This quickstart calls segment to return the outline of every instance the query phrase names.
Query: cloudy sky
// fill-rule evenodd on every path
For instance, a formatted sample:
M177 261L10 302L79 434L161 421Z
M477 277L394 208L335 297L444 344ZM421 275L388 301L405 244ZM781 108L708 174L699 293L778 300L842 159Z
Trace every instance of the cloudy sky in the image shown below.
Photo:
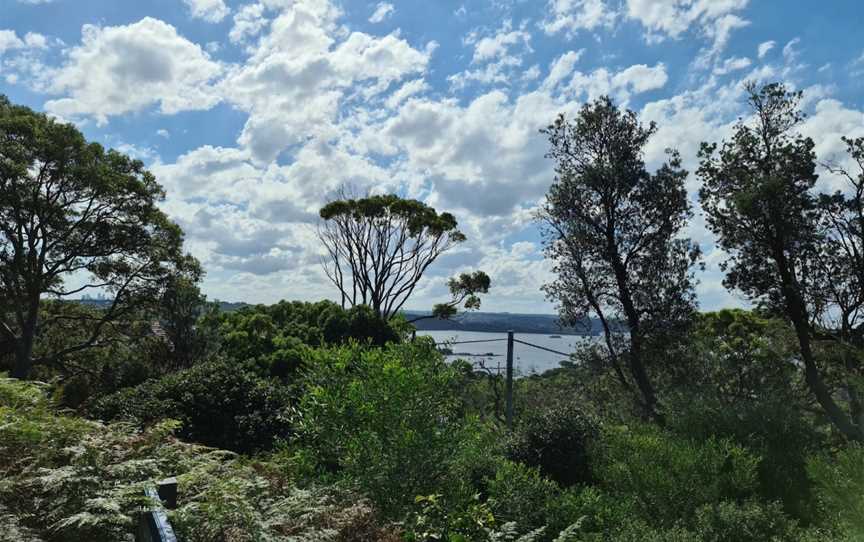
M211 298L257 302L334 297L320 270L314 226L319 205L342 184L417 198L456 215L469 241L440 260L409 305L424 309L443 296L446 277L461 270L483 268L493 277L493 291L484 304L485 311L552 312L539 289L550 277L532 212L552 182L551 165L544 157L546 142L538 131L560 112L572 113L585 101L606 93L660 127L645 156L649 166L656 167L666 147L678 147L692 172L699 141L721 139L743 112L742 82L783 80L804 92L808 119L801 129L815 138L821 159L841 160L840 135L864 135L864 17L858 0L457 0L370 2L353 0L0 0L0 94L78 125L89 138L144 160L169 194L163 207L187 232L187 246L208 268L204 289ZM722 259L697 210L690 233L705 249L707 267L698 290L704 310L742 303L723 289L717 263ZM695 198L696 179L688 185Z

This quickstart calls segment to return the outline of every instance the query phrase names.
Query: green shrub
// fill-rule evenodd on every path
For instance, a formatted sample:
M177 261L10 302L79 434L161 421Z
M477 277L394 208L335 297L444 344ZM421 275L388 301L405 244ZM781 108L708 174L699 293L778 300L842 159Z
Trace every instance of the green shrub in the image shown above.
M796 524L786 516L781 506L777 503L763 504L752 500L741 504L733 502L722 502L706 506L697 511L694 530L698 533L702 542L779 542L797 539Z
M547 516L547 529L549 533L571 532L571 539L578 533L581 538L573 538L575 540L588 539L614 532L622 526L632 522L635 515L634 506L631 499L605 492L596 487L588 486L583 487L575 486L563 491L561 495L550 504Z
M312 351L305 364L304 391L299 407L298 432L306 451L320 468L345 475L357 482L387 513L394 515L412 503L417 495L435 494L445 481L463 432L463 422L458 413L458 375L430 345L418 344L391 345L380 349L368 349L357 345Z
M741 500L752 496L757 486L758 459L741 447L726 440L711 439L701 442L678 437L650 426L631 429L619 427L607 429L604 433L602 448L596 470L601 487L617 495L633 499L637 516L656 526L671 526L680 520L689 520L700 507L725 500Z
M511 459L539 469L541 473L564 487L576 484L592 482L587 450L589 443L596 435L597 429L590 419L586 417L574 402L565 402L526 412L520 419L508 442L507 455Z
M504 460L500 464L494 478L488 481L489 506L497 520L503 522L516 522L521 529L528 530L535 529L546 525L549 508L560 493L559 487L553 481L543 478L537 469L523 464Z
M832 456L822 456L811 459L808 464L808 471L816 486L816 492L823 510L827 527L839 527L845 537L853 541L864 541L864 445L851 445Z
M178 434L183 438L211 446L242 452L251 452L267 449L278 439L287 438L290 434L289 416L292 403L290 393L286 387L268 379L263 379L226 361L211 361L101 398L90 407L91 416L104 420L128 420L143 426L165 418L177 419L182 424Z
M711 439L729 439L759 455L762 459L758 468L759 494L764 501L781 501L786 513L805 523L812 521L814 512L811 483L806 470L807 456L822 445L822 438L816 428L803 416L802 412L786 403L775 401L754 402L750 401L740 401L732 405L701 401L690 401L676 409L676 416L670 416L670 429L683 437L702 440Z

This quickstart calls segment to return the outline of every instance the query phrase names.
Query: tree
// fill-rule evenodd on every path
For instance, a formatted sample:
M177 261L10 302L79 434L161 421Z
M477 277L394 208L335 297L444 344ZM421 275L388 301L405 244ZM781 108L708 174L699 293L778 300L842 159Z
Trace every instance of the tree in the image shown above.
M212 304L208 304L198 285L204 273L198 261L189 255L179 262L176 271L168 276L156 310L160 325L165 334L165 361L171 361L167 369L172 371L187 368L204 359L215 349L218 339L212 331L205 326L199 325L199 321L206 311L217 311L218 307Z
M829 308L826 302L826 281L832 280L819 271L825 251L831 250L818 199L812 190L818 178L813 140L794 132L803 117L799 107L801 92L789 92L783 84L773 83L758 89L754 84L748 84L749 102L754 114L751 122L739 121L730 141L724 141L719 150L716 143L703 143L700 152L701 164L697 174L703 182L700 197L710 229L718 236L719 245L730 254L721 267L727 272L724 282L727 288L739 290L753 300L773 308L789 319L795 332L807 386L833 425L846 437L855 440L864 440L864 427L841 408L827 383L814 353L814 324Z
M141 162L87 141L73 125L60 123L25 107L12 105L5 97L0 97L0 294L0 333L15 350L14 377L27 378L34 363L49 363L69 354L97 346L103 330L140 308L145 301L156 299L181 254L182 231L156 207L164 195L152 174L145 170ZM43 296L63 298L90 291L104 291L113 299L97 316L86 317L93 331L81 341L33 360L32 351L40 327L53 323L40 320L40 301Z
M487 294L491 283L490 277L483 271L476 271L472 273L462 273L456 277L449 278L448 287L451 297L449 302L437 304L433 307L432 314L411 319L408 323L413 323L424 319L435 318L446 320L455 316L462 305L465 310L478 310L482 304L479 294Z
M329 203L320 210L321 223L318 234L327 251L327 259L322 260L322 265L329 280L339 289L342 306L369 305L378 317L389 319L399 311L413 292L428 267L443 253L465 240L464 234L458 230L456 219L449 213L440 213L422 202L393 195L379 195L356 199L351 198L343 191L340 199Z
M644 127L632 111L621 112L607 96L583 106L575 120L568 122L563 115L544 131L552 147L547 156L555 161L556 176L539 216L544 226L544 244L547 257L553 260L557 279L544 287L548 296L558 302L561 319L573 325L593 314L603 326L610 363L622 385L633 391L645 415L659 420L656 394L646 367L647 350L684 327L695 309L694 281L692 267L699 257L699 248L680 235L692 213L684 185L687 172L682 169L677 151L668 151L669 160L651 175L643 162L643 148L656 130L654 123ZM629 377L622 370L622 360L626 361ZM624 341L620 340L622 332L630 336ZM616 322L626 323L623 331Z

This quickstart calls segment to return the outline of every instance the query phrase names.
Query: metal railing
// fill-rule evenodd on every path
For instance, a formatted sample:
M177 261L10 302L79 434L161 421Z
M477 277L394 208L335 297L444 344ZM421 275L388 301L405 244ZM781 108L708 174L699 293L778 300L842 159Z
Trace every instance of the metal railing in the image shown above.
M175 509L177 504L177 483L175 478L169 478L158 483L156 487L152 487L145 490L145 494L154 501L154 509L141 513L135 535L135 542L177 542L177 538L167 518L166 509Z
M449 346L463 344L471 344L504 341L507 340L506 369L506 386L505 397L506 423L508 428L512 428L513 418L513 372L514 342L527 346L563 356L566 360L570 360L571 354L559 351L525 341L514 338L514 331L508 330L506 338L473 340L463 341L451 341L435 342L436 346L440 346L445 345Z

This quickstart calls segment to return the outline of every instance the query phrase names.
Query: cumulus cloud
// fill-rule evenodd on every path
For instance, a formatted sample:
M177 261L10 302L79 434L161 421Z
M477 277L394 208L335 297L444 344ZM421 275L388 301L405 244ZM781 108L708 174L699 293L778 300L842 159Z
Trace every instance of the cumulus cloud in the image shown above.
M541 198L551 178L551 165L543 158L545 142L539 130L560 112L576 110L576 103L563 103L540 91L525 94L512 101L501 91L491 91L476 98L464 106L452 102L423 99L409 100L392 119L387 120L381 132L389 141L394 153L404 153L405 160L402 166L407 171L426 178L431 190L430 201L447 208L461 209L474 216L483 217L494 237L517 226L512 213L525 206L531 207ZM498 224L493 226L495 216L502 217L510 225Z
M733 57L726 59L719 65L714 68L714 74L719 75L725 75L735 71L747 68L753 63L749 58L743 57Z
M603 27L609 28L613 27L619 14L604 0L549 0L547 6L548 16L541 24L541 28L548 34L557 34L562 32L568 35L572 35L581 30L591 31Z
M704 51L696 61L697 65L706 66L724 50L733 30L747 26L749 22L736 14L748 6L749 0L626 0L626 15L629 19L637 21L647 30L646 39L649 43L656 43L668 38L677 39L692 28L696 28L704 36L712 40L712 45Z
M626 103L631 96L664 87L669 79L663 62L653 66L642 64L633 65L617 72L613 72L606 68L598 68L589 74L573 69L582 53L570 51L558 58L552 63L549 74L543 84L543 88L550 90L557 88L565 94L575 98L583 97L592 100L602 95L611 95L619 101Z
M157 103L162 113L171 114L187 110L208 109L220 101L212 85L222 71L222 67L197 45L180 36L174 27L162 21L148 17L136 23L124 26L104 27L85 25L82 29L82 44L67 51L68 61L52 74L49 90L64 97L48 101L44 107L51 113L68 118L91 116L103 124L112 116L138 111Z
M246 39L258 35L266 25L268 21L265 15L265 6L259 2L242 6L234 15L232 28L229 33L229 39L234 43L243 43Z
M545 19L515 19L514 1L495 1L505 23L473 29L463 40L459 69L449 71L434 61L436 43L419 41L413 34L354 31L336 4L327 0L250 0L220 14L224 1L185 1L191 8L205 6L199 18L230 23L229 44L203 49L165 22L149 18L126 26L85 26L81 43L66 50L59 67L51 68L30 60L50 58L55 40L0 29L3 77L9 80L44 71L43 89L58 94L45 108L66 118L106 120L155 108L166 114L209 108L221 101L246 118L234 142L184 148L184 131L173 124L146 135L144 142L116 146L147 161L168 194L164 207L186 232L187 247L209 269L204 288L210 296L268 303L279 297L314 299L333 295L317 265L321 249L313 231L319 207L343 185L352 185L360 192L396 192L453 212L470 240L430 268L413 301L414 307L428 306L446 293L446 277L461 270L482 268L492 276L495 295L484 301L484 310L549 310L538 288L552 276L535 240L533 213L554 178L553 164L544 157L549 144L539 130L562 112L572 117L584 101L608 93L620 104L637 108L642 122L657 121L658 130L644 150L649 170L663 162L667 146L680 149L686 169L695 170L699 142L725 138L744 109L743 80L769 81L799 74L805 49L795 40L786 46L786 54L768 55L775 43L750 44L751 57L722 55L735 29L745 25L746 0L549 0ZM702 46L693 62L702 62L707 70L674 82L675 92L653 93L671 87L667 64L654 61L635 63L611 55L598 34L598 45L570 51L565 39L583 31L613 36L632 26L651 42L700 37ZM810 115L801 129L815 138L820 159L842 159L841 135L864 135L862 112L833 98L831 87L809 86L804 94ZM720 284L722 255L698 214L687 232L705 248L708 268L699 291L705 309L738 303ZM369 22L392 15L388 2L375 2ZM167 164L147 144L181 153ZM691 174L687 184L693 199L699 183ZM464 21L477 15L462 8L454 15ZM559 41L554 58L545 46L551 38ZM531 31L554 36L536 44ZM205 51L232 59L218 62Z
M375 11L373 13L369 18L369 22L374 24L382 22L388 18L393 15L394 9L393 4L385 2L379 2L376 7Z
M531 52L531 34L527 31L525 22L518 28L514 30L512 21L506 20L500 28L488 34L476 29L468 34L464 40L465 44L473 47L473 53L471 63L475 68L451 75L448 78L455 90L463 88L472 82L484 84L506 84L512 77L514 70L522 65L524 55Z
M410 76L424 73L434 48L432 42L423 49L414 48L396 32L380 37L354 31L340 37L336 22L341 13L328 4L313 1L297 2L281 11L270 23L270 32L261 39L244 65L232 69L220 86L225 96L239 108L250 114L238 141L257 160L263 163L276 159L285 149L316 137L329 138L334 136L340 108L354 95L369 99L388 89L392 84Z
M220 22L230 13L230 9L226 6L223 0L183 0L190 12L190 15L194 18L203 20L207 22L214 23Z
M775 46L776 42L772 40L760 43L757 50L759 59L763 59Z
M24 42L18 37L15 31L6 29L8 30L0 30L0 55L7 50L22 48L24 46Z
M0 30L0 55L7 51L21 49L44 49L48 47L48 38L42 34L31 32L27 32L21 39L14 30L7 30Z

